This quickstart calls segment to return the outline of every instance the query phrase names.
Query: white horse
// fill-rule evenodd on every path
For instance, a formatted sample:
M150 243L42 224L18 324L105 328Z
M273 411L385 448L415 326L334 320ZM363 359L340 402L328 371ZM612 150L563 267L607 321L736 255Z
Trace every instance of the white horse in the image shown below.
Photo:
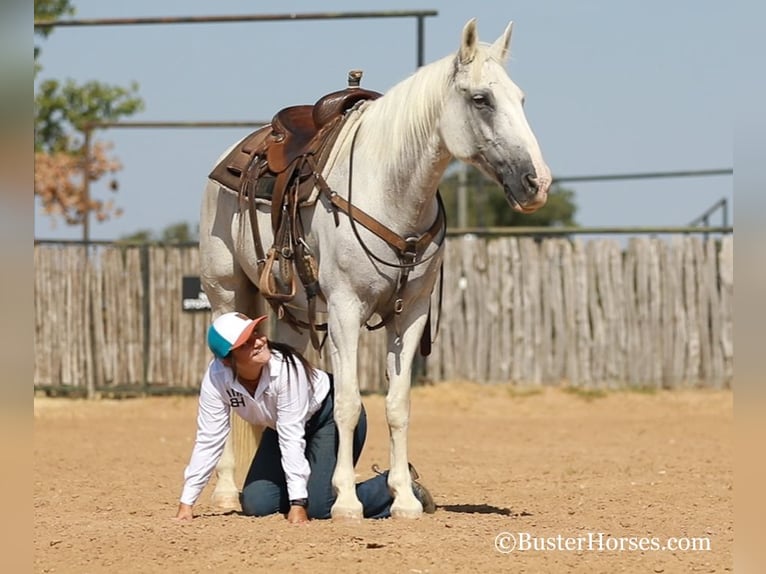
M552 176L523 111L524 94L505 72L512 22L492 45L479 42L474 18L464 26L458 52L423 67L376 100L367 101L352 110L332 148L322 174L331 189L402 238L420 238L440 216L436 189L452 158L475 165L502 187L513 210L530 214L545 204ZM356 354L361 327L375 314L385 318L397 307L396 319L386 323L388 388L386 410L391 442L389 484L393 496L392 517L418 518L423 511L410 486L407 437L412 363L426 322L431 295L442 259L443 235L420 247L402 289L400 260L391 245L335 208L324 194L315 204L302 210L307 243L317 259L319 283L326 302L328 345L335 381L335 418L339 435L338 458L332 481L337 497L332 509L332 518L362 518L362 507L356 496L352 451L352 433L361 411ZM201 278L216 315L234 309L252 313L258 279L248 211L232 191L209 179L204 195L200 228ZM273 242L268 208L260 206L257 216L265 247ZM279 322L276 337L305 349L308 336L299 336ZM220 466L218 488L236 489L233 480L222 475ZM301 291L295 301L298 309L305 300Z

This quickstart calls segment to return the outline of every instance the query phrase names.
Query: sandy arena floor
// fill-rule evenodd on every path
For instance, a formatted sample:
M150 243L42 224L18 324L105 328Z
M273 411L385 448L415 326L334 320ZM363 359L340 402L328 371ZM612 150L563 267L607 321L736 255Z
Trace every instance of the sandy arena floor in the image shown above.
M64 573L289 572L378 572L417 573L514 571L520 573L719 572L732 571L733 525L733 462L732 393L727 391L624 392L592 397L555 390L528 393L501 386L442 384L413 390L410 442L411 459L437 500L437 512L416 521L313 522L302 526L289 525L282 516L254 519L210 507L211 484L196 507L199 517L187 525L172 521L195 431L196 399L175 397L91 402L63 399L36 398L34 408L34 571ZM369 418L368 442L358 468L360 478L368 478L373 461L388 466L388 439L382 396L364 398ZM667 545L674 536L680 546L709 542L710 550L654 550L649 545ZM543 537L544 550L525 550L521 546ZM514 534L517 547L504 553L512 539L502 533Z

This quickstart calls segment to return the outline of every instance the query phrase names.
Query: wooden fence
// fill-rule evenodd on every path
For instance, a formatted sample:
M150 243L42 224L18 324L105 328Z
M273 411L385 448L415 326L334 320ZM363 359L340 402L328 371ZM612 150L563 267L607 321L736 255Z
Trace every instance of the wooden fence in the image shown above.
M733 373L733 237L703 239L697 236L675 236L669 241L646 237L631 238L625 251L616 240L573 241L562 239L501 238L487 241L465 237L451 241L446 252L443 326L428 365L433 380L458 379L558 384L594 387L640 386L659 387L698 385L717 387L731 384Z
M667 240L645 237L630 238L626 249L617 240L543 239L507 237L484 239L468 235L447 239L441 324L432 354L422 365L424 376L435 381L460 379L531 384L566 384L590 388L708 386L730 386L733 375L733 236L708 238L682 234ZM76 391L194 392L210 357L204 341L210 311L182 311L182 277L198 275L198 253L195 246L152 246L82 245L41 243L35 246L35 351L34 382L37 389ZM383 332L363 332L360 353L361 389L378 390L385 387L385 338ZM319 363L329 368L326 357Z

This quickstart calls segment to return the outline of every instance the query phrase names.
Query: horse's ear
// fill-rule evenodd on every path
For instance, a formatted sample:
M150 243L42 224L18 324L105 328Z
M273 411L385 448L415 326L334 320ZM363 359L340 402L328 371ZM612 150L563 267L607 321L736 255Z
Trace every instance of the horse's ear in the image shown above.
M512 33L513 22L511 21L507 26L504 32L495 42L491 48L501 62L505 62L508 58L510 41Z
M464 65L472 61L475 55L478 43L478 39L476 22L476 18L473 18L467 22L462 31L461 46L459 52L459 62Z

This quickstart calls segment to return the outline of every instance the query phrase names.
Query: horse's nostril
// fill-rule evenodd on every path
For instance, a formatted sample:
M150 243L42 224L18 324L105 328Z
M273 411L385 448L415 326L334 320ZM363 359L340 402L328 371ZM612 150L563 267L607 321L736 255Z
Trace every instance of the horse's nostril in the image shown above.
M526 173L523 177L523 181L528 191L533 192L537 192L539 186L539 182L537 178L534 174L530 173Z

